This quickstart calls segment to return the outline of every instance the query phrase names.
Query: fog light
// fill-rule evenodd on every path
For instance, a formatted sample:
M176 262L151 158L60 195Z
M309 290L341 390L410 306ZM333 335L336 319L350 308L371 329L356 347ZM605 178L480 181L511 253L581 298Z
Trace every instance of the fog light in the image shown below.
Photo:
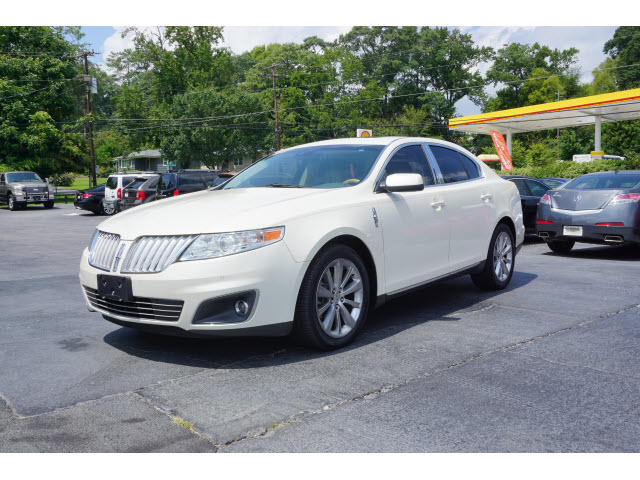
M247 302L243 300L237 300L235 303L235 309L236 313L240 316L243 316L247 314L249 310L249 306Z

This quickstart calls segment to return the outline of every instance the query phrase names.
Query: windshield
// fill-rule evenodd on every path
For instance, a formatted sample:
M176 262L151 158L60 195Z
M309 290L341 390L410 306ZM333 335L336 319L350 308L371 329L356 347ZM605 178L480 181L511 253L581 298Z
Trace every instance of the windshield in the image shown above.
M384 145L319 145L292 149L279 152L258 162L234 177L225 185L222 189L257 187L341 188L355 185L366 177L383 149Z
M640 174L626 174L610 172L605 174L597 175L590 175L579 177L573 180L566 185L565 189L576 189L580 190L597 189L622 189L635 187L640 181Z
M6 175L7 182L24 182L35 181L40 182L44 181L35 173L31 172L21 172L17 173L10 173Z

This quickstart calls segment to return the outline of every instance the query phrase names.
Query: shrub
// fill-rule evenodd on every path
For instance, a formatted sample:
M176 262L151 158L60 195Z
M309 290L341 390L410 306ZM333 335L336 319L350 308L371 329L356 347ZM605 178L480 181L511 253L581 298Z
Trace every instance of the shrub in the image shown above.
M65 173L61 174L53 174L51 181L54 185L61 186L68 186L70 187L73 183L75 179L75 174L71 173Z
M500 171L499 174L521 175L536 178L574 178L589 173L618 170L632 170L640 168L640 155L633 154L628 156L626 160L598 160L590 162L580 163L572 161L565 161L537 167L530 166L518 168L514 168L510 171Z

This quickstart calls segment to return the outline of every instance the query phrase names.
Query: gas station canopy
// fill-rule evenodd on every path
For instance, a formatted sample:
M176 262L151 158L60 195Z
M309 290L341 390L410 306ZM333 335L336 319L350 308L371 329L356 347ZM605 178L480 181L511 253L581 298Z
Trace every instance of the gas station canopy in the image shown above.
M590 125L595 125L595 151L601 150L601 123L636 119L640 118L640 88L629 90L578 98L499 111L464 117L449 119L449 126L450 130L487 134L492 130L500 132L507 137L507 146L511 153L511 137L513 133L518 133L542 130Z

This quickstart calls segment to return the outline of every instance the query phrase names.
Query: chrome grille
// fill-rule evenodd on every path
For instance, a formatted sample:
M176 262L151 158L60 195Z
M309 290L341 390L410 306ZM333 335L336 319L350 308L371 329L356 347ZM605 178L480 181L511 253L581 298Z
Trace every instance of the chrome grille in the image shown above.
M184 303L183 301L151 298L133 297L133 301L127 302L122 302L105 298L98 296L97 290L84 286L90 304L95 309L116 315L135 319L152 320L157 320L171 322L178 322Z
M132 245L126 258L121 271L124 273L153 273L162 271L169 265L175 261L198 235L190 235L188 236L165 236L143 237L139 239Z
M120 236L118 235L99 231L98 234L94 239L90 247L89 264L97 268L109 271L113 262L120 240Z

